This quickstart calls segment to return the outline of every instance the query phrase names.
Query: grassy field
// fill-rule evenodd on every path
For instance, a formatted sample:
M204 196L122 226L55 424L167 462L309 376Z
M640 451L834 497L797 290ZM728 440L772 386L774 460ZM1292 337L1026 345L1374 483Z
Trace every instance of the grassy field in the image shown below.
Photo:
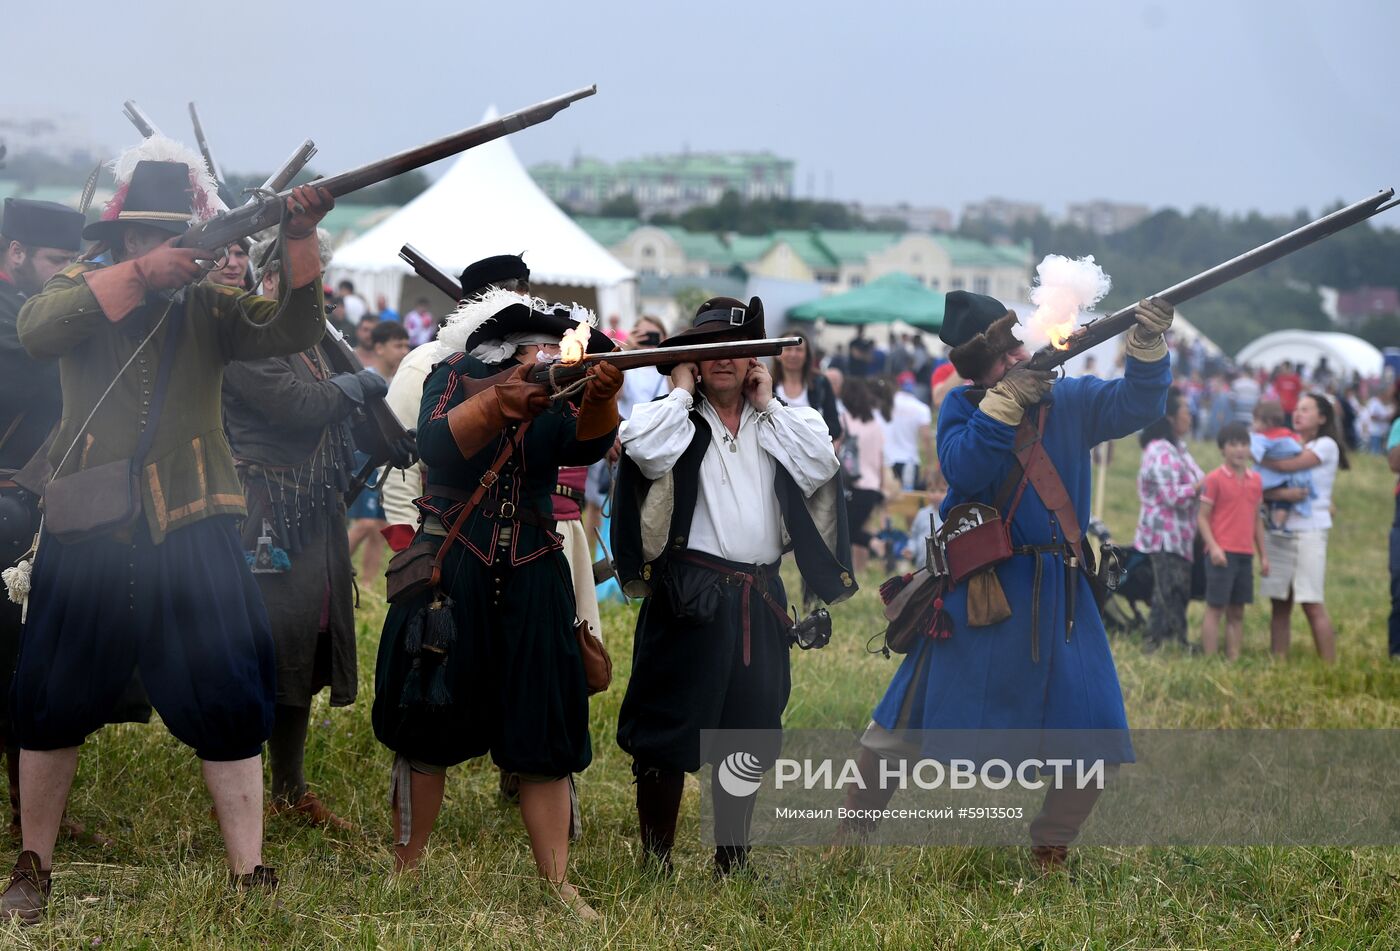
M1038 880L1023 849L867 849L827 862L818 850L761 850L755 861L769 880L714 883L696 822L698 786L688 783L675 880L660 880L639 870L629 765L612 738L629 665L633 607L605 608L606 638L621 677L591 706L595 761L580 780L586 837L574 853L573 878L604 916L602 925L580 926L546 898L535 877L519 816L496 801L494 771L481 762L454 771L432 852L421 874L397 881L389 876L388 753L373 740L368 703L383 601L366 591L361 611L361 701L350 709L315 708L307 775L328 804L360 825L359 834L323 834L280 820L269 825L265 855L284 882L277 900L234 897L227 891L221 845L194 757L157 726L110 727L85 748L70 810L119 841L111 850L60 843L51 919L35 930L0 930L0 946L22 948L311 947L732 948L1395 948L1400 942L1400 852L1395 849L1078 849L1076 879ZM1400 665L1386 660L1386 535L1391 518L1393 477L1371 456L1338 478L1327 597L1338 629L1339 664L1319 664L1300 614L1292 658L1280 663L1267 655L1267 612L1258 606L1247 615L1245 655L1236 665L1169 649L1147 656L1131 638L1114 643L1131 724L1138 727L1400 727ZM880 625L873 572L860 596L835 610L837 636L826 650L795 656L789 727L859 728L895 667L864 647ZM1136 514L1136 444L1121 441L1108 484L1108 522L1117 540L1130 542ZM1218 463L1214 446L1197 446L1196 457L1207 470Z

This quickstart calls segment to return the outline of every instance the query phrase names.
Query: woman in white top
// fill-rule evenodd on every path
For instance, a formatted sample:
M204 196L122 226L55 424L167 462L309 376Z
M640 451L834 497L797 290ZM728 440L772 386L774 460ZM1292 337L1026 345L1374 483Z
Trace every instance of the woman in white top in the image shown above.
M1286 472L1310 470L1314 494L1309 517L1290 512L1282 532L1268 532L1266 543L1270 567L1269 575L1261 579L1261 594L1272 599L1271 646L1277 656L1287 655L1291 637L1291 614L1294 601L1299 602L1310 625L1318 654L1328 664L1335 660L1335 631L1324 603L1327 537L1332 523L1331 509L1333 488L1338 470L1350 468L1340 433L1336 406L1323 393L1311 392L1300 397L1293 416L1293 427L1303 441L1304 450L1294 457L1260 463L1273 470ZM1269 491L1266 497L1300 502L1308 490L1282 488Z
M814 372L814 361L812 349L808 340L802 333L787 333L803 341L798 345L785 348L773 360L770 368L774 383L774 393L788 406L815 408L821 414L833 441L839 439L842 431L836 396L828 379L821 372Z
M882 484L884 469L884 429L874 409L874 399L864 378L854 378L844 384L843 391L845 411L842 421L845 430L839 454L842 462L848 494L847 508L852 548L853 565L858 575L864 572L871 550L872 536L866 527L877 507L883 503Z

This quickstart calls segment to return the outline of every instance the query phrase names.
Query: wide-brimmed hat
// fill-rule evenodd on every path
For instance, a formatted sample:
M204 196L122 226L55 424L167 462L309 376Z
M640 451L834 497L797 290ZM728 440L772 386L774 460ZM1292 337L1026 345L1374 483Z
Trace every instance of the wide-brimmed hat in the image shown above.
M747 305L735 298L717 297L706 300L699 306L691 327L664 340L658 345L658 349L689 346L701 344L761 339L766 336L762 300L754 296ZM657 371L668 376L677 364L657 364Z
M82 237L92 240L111 240L122 226L135 223L151 226L175 235L184 234L190 227L192 212L190 170L186 165L170 162L142 162L137 165L114 213L109 216L105 213L102 219L87 226Z
M961 377L974 380L986 374L1002 356L1022 345L1013 332L1018 322L1016 314L995 298L956 289L945 295L944 319L938 336L950 348L948 358Z
M3 206L3 213L0 217L0 235L34 248L50 248L69 251L80 251L84 218L82 213L59 203L6 197Z
M503 342L512 334L537 334L557 340L567 331L584 324L592 328L586 349L590 353L610 352L616 348L614 342L596 328L596 317L585 308L560 304L551 305L538 298L527 298L508 290L493 288L481 294L463 301L445 320L437 338L455 349L471 353L484 345Z
M86 239L112 241L125 224L143 224L177 235L183 234L192 224L205 221L226 208L218 196L217 186L199 153L158 133L122 153L111 165L117 189L105 207L100 220L88 226L82 234Z
M506 254L491 256L477 261L467 266L460 275L460 283L464 297L469 297L489 287L510 280L529 280L530 270L523 260L523 251L521 255Z

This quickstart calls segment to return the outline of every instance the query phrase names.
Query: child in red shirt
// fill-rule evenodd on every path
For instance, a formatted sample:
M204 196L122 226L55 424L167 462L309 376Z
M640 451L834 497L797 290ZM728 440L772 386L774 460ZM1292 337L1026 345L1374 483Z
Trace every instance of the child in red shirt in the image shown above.
M1227 615L1226 654L1231 661L1239 657L1242 641L1243 607L1253 601L1253 576L1252 551L1259 551L1262 576L1268 576L1269 564L1264 545L1264 525L1261 508L1263 498L1260 474L1252 470L1250 431L1242 423L1231 423L1222 427L1217 438L1224 464L1207 475L1203 484L1198 526L1208 558L1206 568L1206 610L1202 632L1203 650L1208 655L1218 652L1220 616Z

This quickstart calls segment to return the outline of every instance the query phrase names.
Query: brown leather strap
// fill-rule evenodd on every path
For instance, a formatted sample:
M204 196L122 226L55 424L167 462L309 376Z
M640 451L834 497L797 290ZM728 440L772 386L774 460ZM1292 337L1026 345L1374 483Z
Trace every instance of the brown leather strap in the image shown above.
M499 473L519 445L523 444L523 437L533 421L528 419L517 431L514 437L505 442L492 464L481 477L476 488L467 499L458 515L454 520L434 559L433 565L435 576L440 571L443 560L453 544L460 536L466 520L497 480Z
M14 418L5 432L0 438L0 449L3 449L28 414L27 409L18 413Z

